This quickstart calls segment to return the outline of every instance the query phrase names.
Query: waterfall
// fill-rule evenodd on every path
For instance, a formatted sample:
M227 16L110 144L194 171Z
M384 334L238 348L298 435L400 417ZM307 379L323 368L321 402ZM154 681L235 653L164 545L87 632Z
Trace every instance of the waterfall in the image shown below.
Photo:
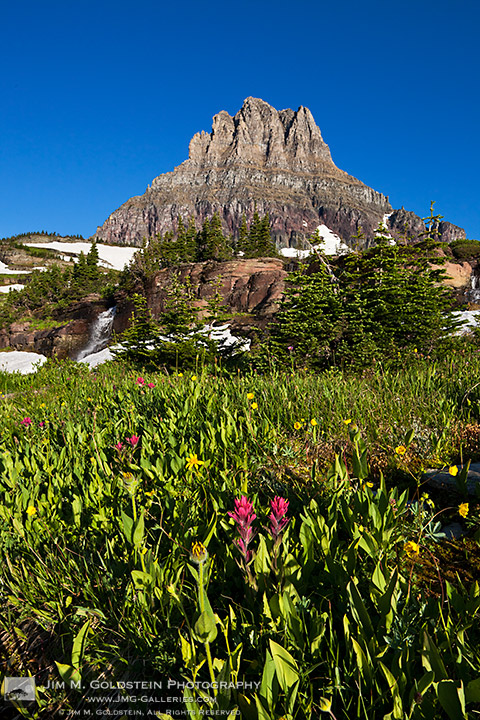
M473 270L471 277L470 288L467 292L467 297L468 301L476 304L480 304L480 278Z
M76 358L77 361L82 359L107 347L111 334L115 314L116 310L116 306L115 306L99 314L92 324L90 331L90 336L87 345L81 350Z

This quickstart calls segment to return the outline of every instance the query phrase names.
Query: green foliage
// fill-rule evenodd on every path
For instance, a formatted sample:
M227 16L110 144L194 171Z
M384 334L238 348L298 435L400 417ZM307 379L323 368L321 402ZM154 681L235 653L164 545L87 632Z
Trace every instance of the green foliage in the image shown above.
M34 320L46 320L61 314L73 303L84 297L88 294L101 292L105 298L112 300L117 277L117 271L102 272L98 265L98 250L94 241L88 254L81 253L77 263L64 269L55 264L50 266L46 271L34 271L28 276L22 276L22 281L26 283L23 291L10 291L2 301L0 307L0 326L4 327L16 320L21 316L26 320L30 317Z
M185 263L213 260L220 262L234 258L234 251L243 253L246 258L277 256L275 245L271 237L270 222L268 214L261 219L256 211L249 230L245 216L243 216L239 234L239 240L234 248L232 238L227 238L223 233L221 219L216 212L211 219L205 219L201 229L197 231L194 219L190 218L186 227L182 217L178 217L176 231L167 231L164 235L158 234L155 238L145 239L141 249L136 254L129 268L123 271L120 282L121 287L125 289L132 287L132 277L140 280L150 278L160 269Z
M319 368L342 363L364 365L380 359L398 360L398 354L429 353L441 346L444 337L453 324L449 313L452 305L451 294L440 283L444 274L439 259L425 241L415 246L390 245L385 237L379 236L377 245L367 250L351 253L330 265L322 254L308 269L292 274L289 289L271 329L270 350L275 357L284 360L288 353L287 348L294 347L296 362Z
M460 260L463 260L471 258L476 258L480 257L480 241L464 239L457 239L450 244L450 247L455 257Z
M34 669L39 687L45 662L67 686L41 689L33 711L39 717L91 707L95 678L110 683L153 681L165 677L191 683L183 701L166 705L148 698L168 693L138 692L135 709L163 712L184 709L200 720L201 710L234 712L243 718L314 720L331 710L337 720L431 719L468 716L479 703L479 632L480 594L478 583L442 582L442 590L424 589L416 577L437 549L422 530L442 508L435 508L413 519L408 500L417 493L417 474L402 491L372 476L371 435L378 432L394 463L404 462L394 449L400 427L412 418L407 396L421 414L429 402L432 424L438 416L438 399L444 395L452 418L479 418L478 358L472 367L457 357L455 366L443 365L397 376L380 373L373 379L349 378L338 372L319 376L232 377L154 374L142 379L124 365L108 365L91 374L81 365L51 363L32 378L15 378L18 395L1 400L2 451L0 455L0 541L4 560L0 572L0 632L10 660L8 671L21 677ZM249 585L238 566L237 530L230 514L242 494L254 508L251 572L258 590ZM312 455L327 426L340 445L331 465L320 471ZM272 499L280 493L288 502L288 523L275 540L271 532ZM400 436L409 454L423 442L421 428ZM309 419L300 449L291 421L303 415ZM99 690L98 696L116 695L114 709L127 715L129 704L121 693ZM419 557L409 558L404 548L409 541L418 544ZM471 409L462 402L470 387ZM345 424L346 411L359 422ZM439 515L450 522L451 508ZM249 393L259 405L254 411Z

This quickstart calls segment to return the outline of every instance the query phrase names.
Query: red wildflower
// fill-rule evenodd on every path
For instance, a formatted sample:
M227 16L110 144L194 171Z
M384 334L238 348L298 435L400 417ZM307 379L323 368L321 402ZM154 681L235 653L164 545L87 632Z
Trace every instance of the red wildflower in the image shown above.
M133 448L134 447L138 444L139 438L140 440L139 436L133 435L129 438L126 438L126 442L130 444Z
M270 503L272 512L269 516L270 523L269 530L272 537L276 541L279 539L289 520L286 516L288 509L289 502L282 497L276 496Z
M254 536L254 530L251 525L257 517L253 510L253 505L246 497L242 497L234 500L235 508L234 512L228 512L228 515L234 519L240 538L237 539L236 542L247 564L251 558L251 553L247 548Z
M30 426L32 423L32 421L30 417L25 417L21 422L20 424L26 427Z

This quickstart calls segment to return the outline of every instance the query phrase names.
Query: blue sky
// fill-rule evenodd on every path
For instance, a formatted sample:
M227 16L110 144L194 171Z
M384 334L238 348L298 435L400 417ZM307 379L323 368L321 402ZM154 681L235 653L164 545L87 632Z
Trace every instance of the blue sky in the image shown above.
M212 116L223 109L234 115L247 95L261 98L278 108L309 106L338 166L389 197L393 207L404 206L425 217L433 199L437 213L466 229L467 237L480 239L479 147L480 5L474 0L404 0L400 3L371 0L317 1L252 0L166 3L144 0L25 1L21 4L7 3L2 8L0 39L0 237L39 229L90 236L108 215L131 196L141 194L154 177L170 170L187 158L189 140L196 131L210 130Z

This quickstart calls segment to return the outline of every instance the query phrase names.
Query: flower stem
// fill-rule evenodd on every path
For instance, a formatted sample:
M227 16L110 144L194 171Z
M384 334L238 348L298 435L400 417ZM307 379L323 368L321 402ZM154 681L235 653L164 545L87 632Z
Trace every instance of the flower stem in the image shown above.
M199 562L199 580L198 584L199 594L199 602L200 612L203 613L205 609L204 583L203 570L204 562ZM207 640L204 644L206 653L209 672L213 690L215 697L217 694L217 690L215 686L215 676L213 668L212 658L210 649L210 645Z

